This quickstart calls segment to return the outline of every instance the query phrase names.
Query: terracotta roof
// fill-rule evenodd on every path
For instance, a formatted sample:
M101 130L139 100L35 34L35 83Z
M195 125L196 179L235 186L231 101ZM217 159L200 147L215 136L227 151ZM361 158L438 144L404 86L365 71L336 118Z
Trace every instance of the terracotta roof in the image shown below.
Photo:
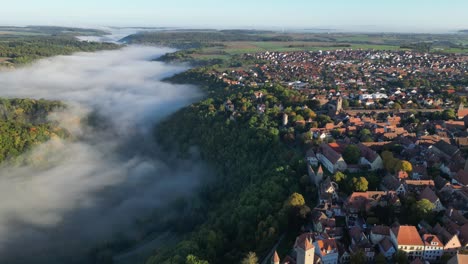
M296 238L295 247L296 248L300 248L306 251L315 247L313 245L311 242L313 237L313 234L311 233L304 233Z
M443 247L444 245L441 241L436 235L428 234L424 234L423 237L423 241L426 247L427 246L434 246Z
M318 240L317 242L317 246L318 246L322 256L324 256L328 254L327 252L332 251L337 251L338 248L337 247L336 240L334 239L324 239L322 240Z
M409 226L404 225L393 228L392 231L395 235L397 238L398 245L419 245L423 246L424 244L415 226Z

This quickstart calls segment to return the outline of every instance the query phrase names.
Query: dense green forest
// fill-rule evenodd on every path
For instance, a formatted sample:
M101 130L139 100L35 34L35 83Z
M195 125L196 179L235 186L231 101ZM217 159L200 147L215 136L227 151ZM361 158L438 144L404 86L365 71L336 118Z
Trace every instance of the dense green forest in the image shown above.
M17 64L28 63L41 58L59 55L68 55L77 52L91 52L100 50L115 49L119 48L119 45L110 43L104 43L80 41L73 37L67 36L46 36L48 37L40 36L35 36L31 37L11 38L0 38L0 65L4 64L6 65L10 63Z
M299 192L308 195L309 200L313 200L315 191L308 183L305 164L300 150L284 143L282 139L288 131L280 131L279 126L281 118L278 109L274 108L263 114L259 113L254 105L253 92L250 88L228 89L222 83L204 78L201 70L193 70L174 77L171 81L197 83L203 86L210 98L183 109L158 125L156 134L159 141L168 149L177 149L181 155L188 153L191 147L197 146L204 160L211 164L216 170L216 179L202 190L200 196L202 201L189 217L183 219L184 226L195 227L194 231L188 235L183 232L191 229L179 230L186 237L173 248L160 249L149 259L147 263L206 263L194 261L201 259L214 263L237 263L250 251L256 252L262 258L283 233L296 231L310 210L303 202L297 205L293 194ZM266 103L272 104L286 98L293 98L296 92L280 87L273 87L269 93ZM226 101L230 101L238 110L234 113L226 107ZM285 99L286 107L301 103Z
M63 137L67 135L66 131L58 127L58 125L47 120L48 113L58 109L62 109L66 106L58 101L53 101L26 99L10 99L0 98L0 162L7 160L13 159L28 150L33 146L46 141L55 136Z

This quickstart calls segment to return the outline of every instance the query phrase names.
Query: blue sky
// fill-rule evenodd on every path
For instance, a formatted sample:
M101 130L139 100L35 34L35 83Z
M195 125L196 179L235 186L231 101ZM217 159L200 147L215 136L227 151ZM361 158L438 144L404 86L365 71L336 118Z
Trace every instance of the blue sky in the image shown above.
M233 0L227 1L213 0L70 0L11 0L0 9L0 24L13 25L39 24L45 25L104 26L161 26L227 28L332 28L340 30L367 31L418 31L423 32L468 29L468 0L324 0Z

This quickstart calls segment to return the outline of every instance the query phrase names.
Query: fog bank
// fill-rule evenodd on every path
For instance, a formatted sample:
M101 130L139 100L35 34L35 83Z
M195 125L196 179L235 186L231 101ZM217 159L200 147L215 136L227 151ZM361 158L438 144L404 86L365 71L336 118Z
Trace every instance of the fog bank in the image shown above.
M163 78L184 70L183 66L168 65L150 60L172 50L149 47L128 47L121 50L92 53L80 53L70 56L61 56L42 60L30 66L13 71L0 73L0 97L41 98L63 100L70 106L65 112L55 113L49 117L58 121L73 134L74 141L55 138L37 147L27 154L30 159L41 162L19 167L0 168L0 263L71 263L78 262L91 246L98 242L111 239L117 232L132 233L135 219L149 215L153 209L162 207L175 199L189 195L197 188L202 177L207 174L206 168L196 160L188 161L161 159L162 154L152 139L151 130L156 122L202 96L195 86L177 85L160 82ZM89 127L77 121L94 111L108 124L103 128Z

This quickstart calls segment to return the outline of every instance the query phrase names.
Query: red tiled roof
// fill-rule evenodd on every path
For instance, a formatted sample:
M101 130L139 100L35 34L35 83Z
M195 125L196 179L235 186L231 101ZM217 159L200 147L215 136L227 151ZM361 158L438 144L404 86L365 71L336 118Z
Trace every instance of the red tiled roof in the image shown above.
M444 245L436 235L428 234L424 234L423 237L423 239L425 246L434 246L443 247Z
M397 238L398 245L419 245L423 246L424 244L415 226L409 226L403 225L392 229L392 231L395 235Z

